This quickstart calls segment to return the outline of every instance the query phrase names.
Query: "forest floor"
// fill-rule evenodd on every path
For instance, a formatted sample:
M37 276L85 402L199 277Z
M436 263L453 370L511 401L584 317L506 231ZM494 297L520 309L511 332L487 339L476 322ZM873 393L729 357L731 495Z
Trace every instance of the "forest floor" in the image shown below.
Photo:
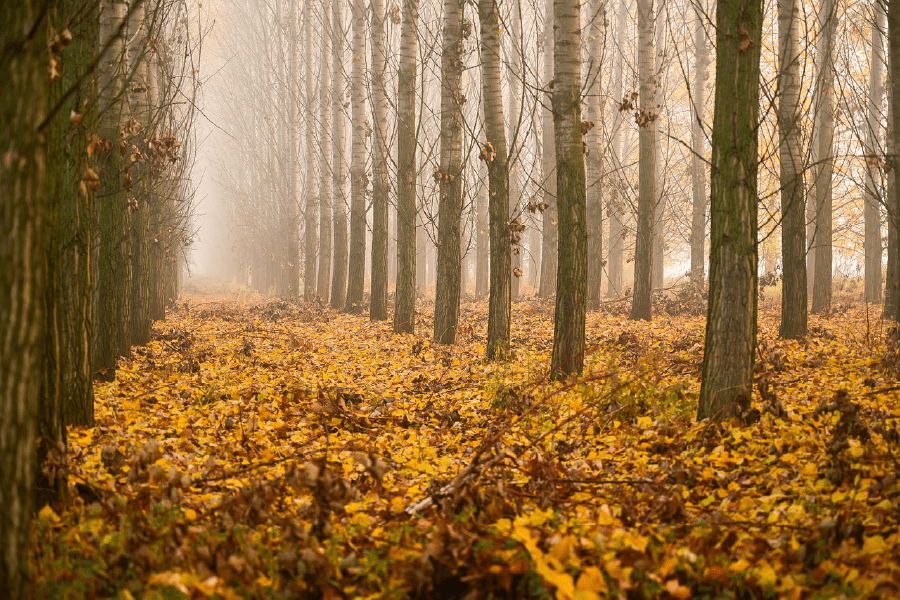
M621 303L588 315L585 377L562 385L546 380L553 332L551 305L529 300L513 306L513 358L485 362L486 303L463 304L457 346L432 345L430 305L419 305L418 336L392 334L390 322L256 297L235 298L185 297L166 321L155 325L153 341L121 362L116 380L96 387L97 427L70 429L70 498L65 506L41 509L35 521L31 562L35 598L479 598L763 598L896 597L900 592L900 387L900 337L874 306L844 305L827 316L810 316L810 335L803 341L779 340L777 307L765 303L761 311L753 423L695 424L702 356L704 315L671 316L659 305L653 323L628 321Z

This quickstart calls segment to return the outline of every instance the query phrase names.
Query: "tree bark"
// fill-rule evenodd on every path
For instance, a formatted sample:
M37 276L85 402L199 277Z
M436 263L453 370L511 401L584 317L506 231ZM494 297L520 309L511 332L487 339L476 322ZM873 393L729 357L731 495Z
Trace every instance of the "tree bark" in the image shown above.
M438 212L438 247L434 329L434 341L441 344L454 344L459 313L460 277L460 225L462 213L462 105L465 101L461 87L463 2L459 0L444 0L444 20L442 36L442 54L440 160L437 176L440 186L440 196Z
M415 114L416 86L416 63L418 51L417 25L418 21L418 0L403 0L397 97L398 109L397 216L397 279L395 295L394 331L398 333L414 333L417 268L416 154L416 118ZM424 261L424 256L420 256L418 260Z
M894 242L893 302L893 308L892 315L895 320L900 321L900 266L900 198L900 187L897 180L897 175L900 170L900 144L897 139L900 134L900 113L897 109L896 102L900 95L900 27L900 0L888 0L887 12L888 30L890 96L891 100L890 111L890 126L891 130L889 138L891 145L889 149L890 155L888 160L891 166L891 178L887 203L892 211L891 217L893 224Z
M345 84L343 58L344 53L343 4L342 0L334 0L332 5L331 41L332 47L332 96L331 100L332 118L332 150L333 232L334 260L331 293L331 307L342 310L345 306L348 274L347 205L345 182L344 149L345 145L344 100L344 88Z
M692 215L690 241L691 255L691 282L695 289L703 290L705 277L705 246L707 207L708 202L705 154L705 138L703 134L702 123L705 116L706 100L706 84L708 73L709 52L706 39L707 35L705 23L706 17L705 3L695 5L695 65L694 82L691 91L692 115L691 134L692 156L691 174L692 180Z
M588 258L587 271L587 302L589 308L598 308L600 304L603 266L603 244L602 235L603 215L602 196L604 189L602 178L602 155L603 142L602 137L604 104L601 98L602 60L606 33L606 0L592 0L590 9L589 42L589 69L587 73L586 114L585 154Z
M666 163L660 160L661 145L659 141L659 120L657 117L650 126L653 130L654 182L652 241L651 278L651 289L660 291L664 286L665 211L666 207L665 188ZM662 77L665 66L665 42L666 21L668 17L668 5L666 0L659 0L654 26L653 94L653 112L659 117L666 93L664 86L665 79Z
M542 169L543 195L541 261L541 275L538 295L542 298L549 298L556 291L557 263L557 249L558 233L556 156L553 112L550 106L554 73L554 0L546 0L545 7L543 40L543 91L547 94L542 117Z
M622 172L623 148L623 124L626 113L621 110L616 110L613 119L611 139L611 157L616 170L612 185L608 186L609 192L608 208L609 222L609 239L608 278L607 297L617 298L623 293L623 267L624 239L627 232L624 226L625 191L626 187ZM627 30L626 21L628 14L626 1L621 0L618 10L616 30L618 34L612 91L614 100L618 103L623 99L624 50Z
M864 298L866 302L881 302L882 255L881 214L881 201L882 193L881 170L879 166L880 146L880 121L884 91L883 79L885 60L883 30L885 26L885 13L881 3L876 1L873 5L875 20L872 27L872 49L871 53L867 127L866 132L866 181L864 214L865 230L864 244L865 250L865 285Z
M717 57L711 171L711 216L710 285L701 387L697 418L718 420L740 415L749 408L756 341L757 285L757 201L759 81L762 20L762 2L758 0L718 0L716 38Z
M832 291L832 194L834 115L833 96L834 68L833 64L834 32L837 19L833 0L822 0L819 16L819 34L817 42L818 73L817 114L817 135L814 142L817 146L817 160L814 165L815 237L813 248L815 255L813 277L812 311L817 314L830 310Z
M477 246L476 260L475 291L476 298L481 299L488 294L489 286L489 267L490 263L489 256L490 249L489 228L489 184L485 184L479 188L477 195L477 238L476 242Z
M807 334L807 276L805 256L806 248L805 193L800 120L800 89L801 85L799 33L800 15L800 0L779 0L778 8L780 92L777 113L780 141L779 149L782 223L782 266L783 270L781 336L785 338L800 338Z
M511 153L508 157L509 189L509 219L519 223L525 218L522 213L522 192L520 152L515 148L521 148L522 98L524 62L522 39L521 0L515 0L510 7L509 26L509 54L507 64L509 86L509 134L508 139L511 145ZM519 297L523 262L522 257L521 231L516 231L512 233L510 248L511 256L510 281L510 302L516 302Z
M0 89L0 166L0 238L0 400L0 533L0 588L9 600L18 600L27 596L25 585L30 521L32 511L35 461L35 439L41 381L41 360L47 344L45 307L46 265L45 215L48 209L47 184L47 145L38 127L48 112L47 42L48 34L44 3L31 0L3 3L0 9L0 39L4 39L0 59L0 76L4 82Z
M489 360L506 357L509 351L511 312L511 233L509 215L510 197L510 179L503 111L500 62L499 14L496 0L480 0L478 5L481 34L481 44L484 121L486 140L479 157L487 163L489 176L490 288L486 355Z
M554 127L556 144L559 229L558 264L554 335L551 365L551 378L560 379L582 373L584 359L587 280L587 235L584 156L581 111L581 61L580 50L581 38L580 5L579 0L554 0L555 31L554 40L554 54L555 60L553 98Z
M366 12L364 0L352 0L352 21L353 39L351 77L352 140L350 173L351 191L349 267L346 306L348 312L357 313L362 311L364 297L366 238L366 191L368 184L368 178L366 170L366 129L367 125L365 101L366 44L365 40Z
M631 319L650 320L652 315L651 302L651 288L654 209L656 202L656 160L655 151L656 139L654 123L658 115L655 110L655 85L653 67L653 0L638 0L638 66L640 85L639 97L640 109L635 116L639 130L639 184L636 231L634 274L634 286Z
M320 148L318 197L319 215L319 234L317 284L317 294L321 302L329 303L332 269L333 237L332 233L333 217L332 188L332 143L331 112L332 102L331 77L329 57L332 37L330 17L330 1L322 0L321 8L322 30L322 43L319 82L319 102L320 118L318 143Z
M313 79L313 52L312 39L314 34L312 26L314 0L305 0L304 9L304 46L305 68L304 94L306 102L305 112L308 116L306 124L306 163L304 217L304 300L310 302L315 299L317 286L317 261L319 210L318 200L320 191L319 183L316 179L315 162L312 158L316 156L316 120L313 116L315 109L315 85Z
M386 54L385 39L385 0L372 0L372 100L374 127L373 154L373 213L372 236L370 314L371 320L386 320L388 316L388 280L389 262L388 227L389 219L388 142L387 138L388 116L388 102L385 85Z

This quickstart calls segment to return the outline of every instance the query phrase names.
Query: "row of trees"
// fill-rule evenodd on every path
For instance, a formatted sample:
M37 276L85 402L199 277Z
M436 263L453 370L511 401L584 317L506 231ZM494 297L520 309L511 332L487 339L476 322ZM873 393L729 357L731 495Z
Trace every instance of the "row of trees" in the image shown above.
M482 14L463 5L304 2L301 10L289 2L252 3L235 0L222 15L218 47L222 75L216 93L231 139L224 139L218 178L230 213L233 271L257 289L329 303L334 307L362 311L367 273L372 318L386 318L389 281L395 284L395 320L403 331L413 330L414 297L434 280L437 305L435 339L451 343L459 294L466 292L472 273L476 295L488 294L490 211L494 197L489 174L498 150L487 131L500 105L507 148L509 199L504 227L511 250L509 295L515 301L521 280L532 282L540 296L553 297L556 288L558 208L551 83L555 89L552 4L497 3L498 42L474 34ZM708 78L708 66L716 56L710 7L699 1L584 2L579 15L583 30L573 54L580 62L586 177L589 306L600 304L602 284L611 298L631 294L633 318L650 319L652 290L662 288L664 262L688 264L691 283L704 286L712 109L706 99L718 89ZM881 301L888 186L883 4L805 6L797 1L762 14L757 45L761 58L758 239L763 271L784 276L785 336L804 335L808 297L815 312L830 310L832 272L864 267L867 301ZM634 264L633 295L626 266ZM500 66L490 76L492 52Z
M178 273L188 239L191 199L190 144L197 76L192 60L198 39L189 26L189 6L181 0L64 0L40 1L4 2L0 11L0 69L5 84L0 94L3 127L0 134L0 231L6 232L0 246L0 503L4 507L0 548L0 588L9 599L23 597L28 527L32 507L59 500L66 491L66 425L93 425L93 380L115 376L116 358L149 339L152 320L161 319L177 295Z

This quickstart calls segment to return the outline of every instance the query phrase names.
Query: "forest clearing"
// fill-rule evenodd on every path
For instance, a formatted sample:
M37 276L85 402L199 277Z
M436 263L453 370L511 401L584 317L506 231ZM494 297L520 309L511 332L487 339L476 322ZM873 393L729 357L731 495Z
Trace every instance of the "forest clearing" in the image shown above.
M621 303L588 313L585 374L561 383L548 382L553 305L533 300L513 305L513 359L485 361L486 302L463 304L458 345L441 347L422 337L393 333L390 324L309 304L298 305L255 295L241 299L188 296L153 331L152 340L120 364L115 382L96 384L96 428L69 429L69 504L59 513L45 507L35 519L31 560L36 597L197 598L499 597L620 598L892 597L900 591L900 532L898 338L895 325L859 305L840 304L829 316L811 315L809 335L801 341L777 337L778 310L762 302L755 379L758 415L723 423L695 422L705 318L667 315L661 306L653 323L625 320ZM419 329L428 331L432 308L419 303Z

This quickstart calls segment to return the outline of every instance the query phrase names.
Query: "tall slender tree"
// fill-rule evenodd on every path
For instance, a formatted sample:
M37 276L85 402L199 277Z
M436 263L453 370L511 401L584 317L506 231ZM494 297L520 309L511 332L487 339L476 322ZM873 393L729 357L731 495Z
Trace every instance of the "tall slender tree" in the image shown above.
M345 304L347 287L348 267L347 206L345 179L345 162L344 158L345 134L344 100L345 92L344 53L343 0L335 0L331 3L332 11L332 19L330 31L332 54L332 95L331 99L332 121L332 148L333 236L334 257L331 292L331 307L343 310Z
M708 196L705 159L705 138L702 125L705 117L706 99L706 84L708 73L709 52L707 41L706 21L707 17L705 1L697 0L694 6L695 32L694 36L695 46L694 78L691 93L692 120L691 125L691 143L692 215L690 241L691 259L691 284L698 289L703 289L705 277L705 244Z
M783 271L781 336L787 338L798 338L807 335L807 286L805 224L805 195L802 160L800 108L800 62L801 58L799 40L800 0L779 0L778 7L779 46L778 53L780 79L777 116L780 139L779 151L780 167L782 230L782 265Z
M900 134L900 112L896 103L900 95L900 34L900 0L887 0L889 74L890 88L890 113L889 154L891 178L887 201L894 234L894 264L893 281L889 280L889 285L893 286L891 314L895 320L900 321L900 263L900 186L898 180L898 172L900 172L900 144L897 139Z
M864 241L865 267L865 280L864 299L868 302L881 302L882 268L881 201L881 172L879 166L881 118L884 92L884 83L883 78L885 61L883 32L885 25L885 12L881 2L873 2L874 18L872 30L867 126L865 136L867 158L864 215L865 230Z
M398 175L397 190L397 278L395 296L394 332L414 333L417 262L416 248L417 244L416 233L417 212L416 207L416 139L415 96L416 86L416 59L418 52L418 0L403 0L397 97L398 109L397 171Z
M317 284L317 294L322 302L329 302L331 285L333 241L332 226L333 203L332 199L333 165L331 116L332 112L332 76L329 58L333 37L330 13L331 3L327 0L322 0L321 5L322 30L321 35L321 59L319 73L319 107L320 111L318 145L320 150L318 199L319 213L319 234Z
M634 286L631 319L651 320L651 294L653 219L656 200L656 127L655 84L653 54L653 0L638 0L638 65L640 88L638 96L640 107L635 117L639 130L639 182L634 270Z
M624 239L627 231L623 222L625 214L625 187L622 172L624 110L616 110L613 119L610 143L610 157L614 166L613 184L607 187L609 191L607 204L609 220L608 265L608 281L607 296L617 298L623 291L623 269ZM616 27L617 40L613 73L612 96L617 103L623 100L623 80L625 43L627 30L626 23L628 15L627 0L621 0L618 7Z
M349 263L346 309L351 312L361 312L364 296L366 240L366 192L368 185L368 177L366 167L366 150L367 124L365 100L366 78L366 8L364 0L352 0L352 27L351 96L351 136L352 140L350 173L351 187L351 201Z
M319 183L316 178L315 164L313 158L316 154L316 120L313 116L315 109L315 87L313 79L313 36L314 32L312 26L314 0L305 0L303 17L304 25L304 49L305 69L304 90L306 122L305 132L306 166L305 182L304 227L304 299L309 302L315 299L317 279L317 257L319 214Z
M47 40L48 32L45 3L33 0L0 4L0 38L4 41L0 55L0 75L5 83L0 88L0 158L0 227L4 233L0 242L0 409L0 563L0 590L11 600L26 598L26 571L30 520L32 511L35 461L35 437L41 381L40 365L45 346L46 321L44 299L46 280L45 214L48 208L47 145L38 127L48 114Z
M371 45L372 60L371 67L372 108L374 125L374 136L372 145L373 163L373 182L372 189L373 203L370 316L371 320L386 320L388 316L388 278L389 264L388 224L389 192L388 169L388 126L387 122L388 104L385 81L386 59L385 31L386 15L384 0L372 0Z
M698 419L725 419L740 415L749 407L757 327L757 194L760 55L762 27L762 0L718 0L716 20L716 69L711 171L710 285Z
M459 315L461 266L460 242L461 238L462 196L462 105L465 101L461 86L461 78L463 65L462 46L462 32L464 4L461 0L444 0L441 66L441 119L439 168L435 176L439 181L440 195L438 214L438 246L434 328L434 341L443 344L454 344Z
M546 0L542 38L543 78L542 82L543 90L547 95L543 102L542 121L542 141L541 139L543 197L540 282L538 295L543 298L549 298L556 291L558 225L557 220L557 188L554 120L551 103L552 85L554 81L554 0Z
M559 227L558 266L553 349L551 363L551 375L555 380L582 373L584 359L587 281L587 234L584 161L581 110L581 58L580 53L581 35L580 4L579 0L554 0L554 66L553 106L556 156Z
M602 64L606 32L606 0L592 0L589 11L588 44L589 65L586 75L586 118L584 126L586 186L588 262L587 269L587 301L589 307L596 308L600 305L603 264L603 241L602 237L603 213L602 197L604 183L602 179L602 129L604 105L601 94Z
M481 46L484 119L486 139L479 157L487 163L489 177L490 249L490 288L486 353L488 359L503 357L508 353L510 340L511 304L511 269L509 209L509 169L503 110L500 63L500 47L498 6L496 0L478 0Z

